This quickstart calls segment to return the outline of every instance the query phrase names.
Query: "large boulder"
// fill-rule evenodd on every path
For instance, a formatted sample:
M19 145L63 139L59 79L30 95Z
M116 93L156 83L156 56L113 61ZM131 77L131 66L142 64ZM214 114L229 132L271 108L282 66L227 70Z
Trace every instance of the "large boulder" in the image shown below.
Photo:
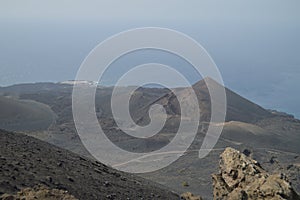
M270 175L260 166L258 162L234 149L230 148L226 148L224 152L220 155L220 170L219 174L213 174L214 199L217 200L249 200L254 199L277 200L281 200L285 199L290 200L300 200L300 198L296 192L293 189L290 182L289 182L284 174L276 174Z

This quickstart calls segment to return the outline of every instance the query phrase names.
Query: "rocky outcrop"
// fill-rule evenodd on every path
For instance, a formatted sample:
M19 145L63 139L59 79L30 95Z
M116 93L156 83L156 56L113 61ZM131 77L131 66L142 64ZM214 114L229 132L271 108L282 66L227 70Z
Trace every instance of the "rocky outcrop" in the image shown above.
M183 200L204 200L199 196L195 196L191 193L190 192L186 192L186 193L181 194L180 198Z
M78 199L68 193L67 191L55 189L50 189L42 185L38 185L33 188L27 188L23 189L15 195L5 194L1 196L0 195L0 200L18 200L22 199L31 200L41 199L46 200L78 200Z
M276 174L270 175L260 166L258 162L234 149L230 148L226 148L226 150L221 154L220 167L220 174L213 174L214 199L217 200L252 200L250 199L281 200L285 199L288 200L299 200L300 198L294 190L284 174Z

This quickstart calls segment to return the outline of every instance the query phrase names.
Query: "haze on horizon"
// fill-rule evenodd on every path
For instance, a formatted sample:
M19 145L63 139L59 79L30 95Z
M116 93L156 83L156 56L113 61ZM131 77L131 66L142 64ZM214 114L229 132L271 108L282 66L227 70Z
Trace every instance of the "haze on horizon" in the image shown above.
M299 89L300 81L300 15L299 10L300 2L296 0L287 1L275 0L261 1L257 0L245 2L235 0L223 1L203 1L193 0L188 2L167 0L163 1L148 1L134 0L129 2L119 1L80 1L62 0L45 1L31 0L27 1L5 0L0 2L0 23L1 27L0 48L0 86L4 86L18 83L51 81L55 82L74 79L81 62L96 45L108 37L121 31L137 27L154 26L175 29L192 37L205 47L215 61L221 72L226 86L247 98L265 107L288 112L300 118L300 108L298 104L300 97ZM113 84L108 81L119 75L126 67L153 61L164 63L186 72L187 78L192 82L198 81L199 76L194 74L187 63L174 56L153 51L151 52L141 52L116 62L104 81L107 84Z

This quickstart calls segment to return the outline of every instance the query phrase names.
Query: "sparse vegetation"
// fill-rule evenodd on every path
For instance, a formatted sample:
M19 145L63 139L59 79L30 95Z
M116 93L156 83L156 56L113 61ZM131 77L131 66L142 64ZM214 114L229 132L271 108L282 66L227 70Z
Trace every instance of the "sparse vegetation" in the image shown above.
M189 183L185 181L183 183L182 181L182 186L187 187L189 187Z

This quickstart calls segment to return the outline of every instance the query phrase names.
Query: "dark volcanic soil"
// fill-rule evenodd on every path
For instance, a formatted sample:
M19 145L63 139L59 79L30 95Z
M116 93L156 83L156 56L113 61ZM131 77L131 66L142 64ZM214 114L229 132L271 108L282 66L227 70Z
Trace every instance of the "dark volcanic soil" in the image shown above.
M33 187L39 184L43 184L50 188L66 190L77 198L86 200L91 199L180 199L177 195L162 188L164 187L135 176L114 170L100 163L88 159L33 138L22 134L10 133L4 131L0 131L0 195L4 193L14 194L22 188Z

